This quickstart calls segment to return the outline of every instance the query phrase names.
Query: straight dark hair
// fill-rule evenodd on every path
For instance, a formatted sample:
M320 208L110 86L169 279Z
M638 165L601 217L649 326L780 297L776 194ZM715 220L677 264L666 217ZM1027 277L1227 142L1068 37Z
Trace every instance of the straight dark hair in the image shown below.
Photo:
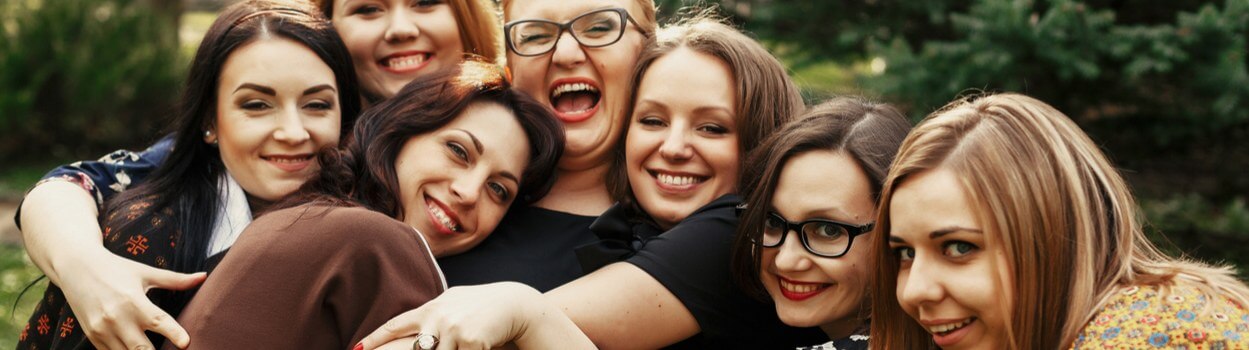
M895 108L887 104L875 103L859 97L840 97L812 107L799 119L788 124L769 138L751 154L743 165L738 187L743 195L745 208L740 211L740 221L735 238L731 266L735 281L749 294L764 300L770 300L759 279L761 260L756 243L761 238L762 230L782 171L788 160L797 155L813 150L840 151L850 156L868 177L873 203L878 203L883 181L902 141L910 129L909 121Z
M177 114L171 124L174 141L172 152L143 184L123 193L106 203L100 226L120 230L140 230L149 225L156 212L165 211L173 220L175 252L173 257L164 268L183 273L204 271L207 251L220 204L218 182L225 170L218 149L204 142L204 131L212 129L216 118L217 90L223 65L235 50L255 41L280 38L298 42L313 51L335 73L341 114L342 135L348 133L360 109L358 85L347 48L328 21L305 1L251 0L232 5L224 10L213 23L201 43L192 62ZM176 316L188 295L182 292L154 291L152 297L157 305ZM150 206L138 205L150 201Z
M366 110L342 149L321 151L318 156L322 169L294 195L274 206L274 210L318 201L336 205L359 206L402 220L402 207L395 163L399 153L410 138L437 130L457 118L473 103L495 103L510 110L524 131L530 148L529 162L521 174L517 199L512 205L530 204L544 196L555 182L555 169L564 147L564 134L562 126L548 109L525 94L511 88L500 67L483 62L467 61L455 68L427 75L412 81L394 96Z

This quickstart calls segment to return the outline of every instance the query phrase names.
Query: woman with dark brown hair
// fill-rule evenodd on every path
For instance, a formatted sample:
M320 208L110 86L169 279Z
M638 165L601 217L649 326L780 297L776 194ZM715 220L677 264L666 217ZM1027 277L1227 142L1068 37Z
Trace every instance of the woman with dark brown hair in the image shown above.
M854 98L838 98L817 106L767 139L745 163L739 187L744 196L733 254L733 274L738 283L752 295L772 302L780 319L790 326L819 327L828 336L829 342L811 349L867 349L868 329L871 243L879 237L872 230L877 199L890 164L909 128L907 120L892 106Z
M553 169L563 149L562 129L548 111L528 97L509 88L498 68L484 63L468 62L459 68L416 79L396 95L363 113L344 149L321 152L322 171L298 192L250 225L178 319L190 335L192 347L208 349L258 348L263 349L345 349L392 316L423 303L445 290L445 281L434 258L466 251L486 237L513 203L528 203L540 198L550 187Z

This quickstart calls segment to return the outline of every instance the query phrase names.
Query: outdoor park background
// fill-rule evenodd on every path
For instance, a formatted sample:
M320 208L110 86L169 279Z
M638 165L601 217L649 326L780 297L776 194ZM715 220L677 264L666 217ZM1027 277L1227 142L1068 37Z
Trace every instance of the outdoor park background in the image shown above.
M1079 122L1115 161L1138 195L1153 238L1169 252L1249 267L1249 106L1249 0L1190 1L1112 0L925 0L724 0L707 2L764 43L787 64L810 103L838 94L857 93L900 105L915 121L959 95L983 91L1019 91L1053 104ZM0 3L0 344L12 344L47 282L39 281L18 301L19 292L42 274L26 258L11 220L15 206L26 189L51 167L76 160L93 159L117 148L141 149L159 136L171 113L187 65L202 35L226 0L6 0ZM691 1L660 0L661 20Z

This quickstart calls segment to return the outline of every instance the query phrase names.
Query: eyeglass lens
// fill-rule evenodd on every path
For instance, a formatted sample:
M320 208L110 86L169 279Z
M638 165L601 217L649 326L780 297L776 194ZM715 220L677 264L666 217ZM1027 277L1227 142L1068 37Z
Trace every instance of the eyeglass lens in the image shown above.
M576 18L568 25L573 37L582 45L586 47L599 47L609 45L619 40L624 31L623 17L620 12L608 9L585 14ZM512 26L508 34L514 50L520 55L535 55L544 53L553 49L561 33L561 25L555 23L542 21L522 21Z
M816 254L831 255L840 255L848 248L850 241L850 235L846 228L831 222L817 221L806 221L799 227L799 231L805 238L807 248ZM761 244L766 247L774 247L780 244L789 227L789 223L775 215L769 215L765 222Z

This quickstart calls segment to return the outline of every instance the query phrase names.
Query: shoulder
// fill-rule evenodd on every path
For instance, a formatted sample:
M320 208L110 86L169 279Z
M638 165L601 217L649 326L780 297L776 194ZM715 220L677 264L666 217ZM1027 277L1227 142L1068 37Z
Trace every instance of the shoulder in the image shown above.
M357 241L380 238L393 239L410 239L417 233L411 227L402 222L378 212L359 207L308 204L279 210L267 213L256 219L249 229L272 231L297 232L303 235L317 235L324 239Z
M1243 308L1224 296L1212 296L1204 294L1194 286L1183 283L1168 287L1150 286L1128 286L1115 291L1105 306L1095 314L1078 336L1073 348L1125 347L1129 348L1186 347L1197 346L1213 348L1230 348L1235 344L1243 345L1249 342L1249 317Z

